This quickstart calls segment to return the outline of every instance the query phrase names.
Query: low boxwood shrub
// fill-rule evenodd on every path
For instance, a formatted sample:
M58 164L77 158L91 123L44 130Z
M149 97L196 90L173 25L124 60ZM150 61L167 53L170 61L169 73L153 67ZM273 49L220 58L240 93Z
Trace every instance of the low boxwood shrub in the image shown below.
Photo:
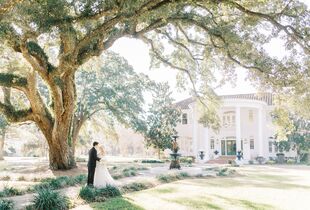
M148 184L139 182L134 182L132 183L127 184L123 186L122 187L122 191L126 192L124 193L138 191L144 190L149 188Z
M59 192L51 190L52 189L46 188L48 189L42 189L38 190L36 195L35 195L33 200L32 202L33 204L32 205L28 207L28 209L41 210L65 210L69 209L70 202L68 198L68 197L65 196L60 194Z
M228 174L228 168L223 168L221 169L220 169L216 175L219 176L227 176Z
M152 159L145 159L147 160L143 160L140 162L145 163L164 163L164 161Z
M4 199L0 199L0 210L13 210L14 208L14 202L11 200Z
M288 159L287 162L287 164L295 164L297 162L293 159Z
M7 175L8 176L1 177L0 180L7 181L11 180L11 177Z
M112 175L113 179L117 180L122 178L125 177L121 174L114 174Z
M94 187L84 186L80 189L79 196L86 201L89 202L99 201L103 201L107 199L107 198L114 197L122 195L121 194L120 190L117 187L108 185L104 188L96 188Z
M54 178L46 178L41 181L41 183L35 185L28 191L37 191L37 190L49 188L54 190L63 188L69 186L73 186L77 184L85 184L87 179L86 175L85 174L81 174L74 177L63 176Z
M169 175L162 174L157 176L157 178L160 182L167 183L182 179L183 178L188 177L188 174L184 172L183 171L182 176L180 172L180 174L167 174Z
M74 177L74 182L77 184L85 184L87 181L87 175L83 174L81 174Z
M13 196L25 194L22 191L17 189L13 187L8 187L6 185L2 191L0 191L0 197L8 197Z
M271 165L277 164L275 163L277 162L273 160L270 160L266 161L266 164Z
M181 163L183 163L192 164L193 162L193 158L191 157L182 157L179 159Z
M190 177L190 175L186 172L182 172L178 174L180 175L179 176L183 178Z

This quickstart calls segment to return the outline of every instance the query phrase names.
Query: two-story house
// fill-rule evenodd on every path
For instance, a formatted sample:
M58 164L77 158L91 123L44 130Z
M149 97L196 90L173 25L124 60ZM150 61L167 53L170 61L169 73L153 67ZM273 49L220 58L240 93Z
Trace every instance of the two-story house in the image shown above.
M272 121L271 113L274 108L272 94L267 93L261 94L250 94L224 95L220 96L222 102L218 112L221 122L221 128L217 132L199 123L199 114L195 100L191 98L186 99L175 104L182 110L182 118L176 129L179 136L178 140L181 154L187 156L195 156L197 159L200 151L204 152L205 156L204 160L211 160L219 156L236 156L237 151L242 151L245 160L252 160L259 156L262 156L267 159L270 157L276 157L277 149L273 143L274 141L273 137L276 131ZM292 156L292 151L287 155Z

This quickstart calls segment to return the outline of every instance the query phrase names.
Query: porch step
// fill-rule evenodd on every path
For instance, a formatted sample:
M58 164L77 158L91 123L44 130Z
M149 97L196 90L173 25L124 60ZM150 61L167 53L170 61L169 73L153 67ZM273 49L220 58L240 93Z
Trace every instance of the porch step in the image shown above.
M221 156L215 159L210 160L206 163L213 164L229 164L227 163L231 160L235 160L236 158L236 156Z

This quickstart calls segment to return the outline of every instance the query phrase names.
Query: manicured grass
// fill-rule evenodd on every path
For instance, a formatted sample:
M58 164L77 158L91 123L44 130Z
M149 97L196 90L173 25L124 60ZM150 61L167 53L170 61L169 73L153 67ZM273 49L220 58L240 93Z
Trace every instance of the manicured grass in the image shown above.
M168 202L173 202L181 205L186 206L192 209L206 209L215 210L219 210L224 209L219 206L215 204L212 203L212 199L200 197L196 198L192 198L184 197L185 198L167 199Z
M139 206L134 204L128 199L121 197L115 197L117 198L108 199L107 201L100 203L94 203L90 205L94 210L117 210L144 210L143 208Z
M270 210L281 209L304 209L309 204L308 200L310 196L310 171L304 169L308 166L295 168L280 166L247 166L236 169L237 173L233 173L232 177L230 171L235 172L229 168L225 169L219 168L217 172L220 173L214 178L208 178L204 177L200 178L183 179L179 179L173 176L163 175L156 177L163 183L167 183L154 188L124 195L127 198L131 199L138 205L146 209L189 209L193 210L198 209L224 210L229 209ZM172 183L169 182L173 179Z

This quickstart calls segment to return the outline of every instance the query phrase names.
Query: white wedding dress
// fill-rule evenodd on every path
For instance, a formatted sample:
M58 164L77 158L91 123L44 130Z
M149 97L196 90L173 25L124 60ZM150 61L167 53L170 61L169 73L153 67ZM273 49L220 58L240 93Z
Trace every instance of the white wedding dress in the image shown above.
M94 187L101 188L103 188L107 186L107 185L116 186L116 182L114 180L111 176L107 168L107 162L105 157L101 157L100 157L100 153L98 156L100 158L101 158L100 161L97 161L94 178Z

